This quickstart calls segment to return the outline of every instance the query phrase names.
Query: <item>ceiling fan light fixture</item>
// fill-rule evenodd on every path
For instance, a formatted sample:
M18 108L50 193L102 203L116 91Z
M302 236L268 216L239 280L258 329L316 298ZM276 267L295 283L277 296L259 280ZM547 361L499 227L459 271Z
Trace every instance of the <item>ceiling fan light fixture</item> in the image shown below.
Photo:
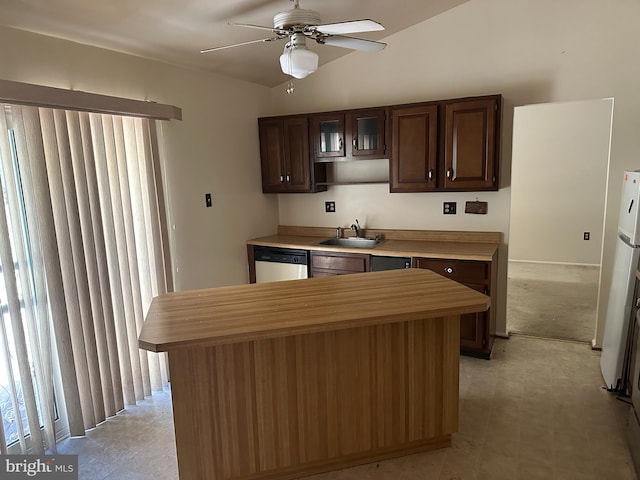
M305 42L304 35L300 34L294 34L290 42L285 45L284 50L280 58L281 70L286 74L298 79L301 79L316 71L318 67L318 55L314 52L308 49Z
M302 9L299 5L300 0L290 0L293 4L293 8L276 14L273 19L273 27L243 23L234 23L236 26L272 32L276 36L204 49L200 53L207 53L251 44L287 40L284 50L279 59L282 72L291 77L299 79L304 78L318 69L319 58L315 52L308 49L306 45L306 38L310 38L320 45L327 45L359 51L377 52L385 48L387 43L348 36L344 36L354 33L385 30L381 24L371 19L352 20L323 24L319 13L313 10Z

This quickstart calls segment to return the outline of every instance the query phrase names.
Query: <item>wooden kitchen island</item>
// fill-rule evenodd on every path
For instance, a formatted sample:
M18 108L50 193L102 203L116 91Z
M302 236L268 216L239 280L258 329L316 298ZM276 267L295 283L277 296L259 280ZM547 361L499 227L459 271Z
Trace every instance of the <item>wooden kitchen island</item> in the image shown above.
M447 446L458 427L459 315L488 309L489 297L428 270L410 269L341 276L235 286L167 294L154 298L139 338L140 347L152 351L167 351L169 358L175 431L180 479L275 479L292 478Z

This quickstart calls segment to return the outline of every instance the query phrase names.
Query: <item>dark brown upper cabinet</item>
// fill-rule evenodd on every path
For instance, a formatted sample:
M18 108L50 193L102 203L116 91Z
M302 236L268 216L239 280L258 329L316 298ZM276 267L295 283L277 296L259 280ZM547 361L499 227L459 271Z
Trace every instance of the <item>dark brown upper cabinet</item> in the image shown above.
M497 152L499 148L499 123L500 99L499 95L483 98L449 102L445 104L444 174L443 189L448 190L476 191L483 190L497 190Z
M463 191L498 190L498 155L500 136L499 124L501 95L485 96L391 107L392 140L392 152L390 166L390 192Z
M323 188L315 186L316 177L322 177L322 172L311 168L309 153L308 115L299 116L262 118L259 121L263 193L277 193L294 192L299 193L319 191Z
M392 153L390 167L390 192L423 192L435 190L437 185L438 125L438 106L434 104L425 104L416 106L394 107L391 110L392 136Z
M325 191L328 185L376 183L390 183L390 192L469 191L487 191L498 190L501 102L501 94L382 107L266 118L259 119L263 188L264 193L295 193ZM364 175L355 180L347 175L343 177L339 167L348 167L340 162L355 160L384 160L383 176ZM366 166L368 173L379 173L378 165L368 165L365 161L358 166ZM389 159L388 171L385 160Z
M310 115L310 125L312 153L314 162L332 162L346 160L385 158L387 144L386 137L386 108L374 108L372 109L354 110L314 114Z

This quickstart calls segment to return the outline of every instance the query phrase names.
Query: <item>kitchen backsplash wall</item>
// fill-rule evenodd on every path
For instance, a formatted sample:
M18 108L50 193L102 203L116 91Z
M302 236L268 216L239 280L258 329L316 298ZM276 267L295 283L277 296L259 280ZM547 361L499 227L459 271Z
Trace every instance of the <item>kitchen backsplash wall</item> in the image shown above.
M280 195L280 224L292 225L323 226L329 227L348 226L357 218L362 227L410 229L502 231L504 218L510 214L501 207L505 201L499 201L504 192L456 193L421 193L389 194L389 185L380 185L351 185L330 187L328 191L314 194ZM465 214L465 202L477 200L489 202L487 214ZM443 215L443 202L456 202L456 215ZM335 201L336 213L325 213L325 201Z

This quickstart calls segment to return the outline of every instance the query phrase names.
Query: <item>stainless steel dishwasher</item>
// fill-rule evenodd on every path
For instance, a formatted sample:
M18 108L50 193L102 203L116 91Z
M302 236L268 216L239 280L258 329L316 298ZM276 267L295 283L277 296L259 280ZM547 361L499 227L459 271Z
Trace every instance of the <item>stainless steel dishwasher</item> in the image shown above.
M288 280L308 278L308 260L309 256L308 251L304 250L286 248L254 246L254 255L256 278L256 283L261 283Z

